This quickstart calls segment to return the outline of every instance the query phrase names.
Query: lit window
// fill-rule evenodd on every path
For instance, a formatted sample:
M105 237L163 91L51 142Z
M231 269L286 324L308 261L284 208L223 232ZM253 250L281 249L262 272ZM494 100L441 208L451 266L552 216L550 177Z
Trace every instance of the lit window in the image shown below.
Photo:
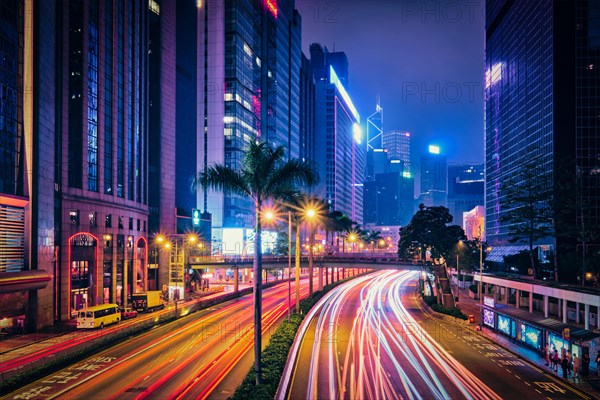
M79 210L71 210L69 214L70 218L70 223L74 225L79 225Z
M97 213L93 211L90 211L89 214L89 222L91 227L93 227L97 226Z

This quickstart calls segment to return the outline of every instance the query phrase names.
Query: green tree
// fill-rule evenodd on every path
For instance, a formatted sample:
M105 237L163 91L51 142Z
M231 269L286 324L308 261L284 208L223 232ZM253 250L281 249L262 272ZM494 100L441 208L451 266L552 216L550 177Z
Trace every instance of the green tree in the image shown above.
M508 224L509 243L526 242L529 248L530 263L533 276L537 278L537 268L533 251L535 243L539 240L552 236L554 232L552 177L543 169L539 158L534 158L509 176L501 188L501 193L504 197L501 201L501 214L500 221Z
M449 213L448 208L441 206L426 206L421 204L418 210L412 218L409 224L400 228L400 238L398 244L398 254L400 258L411 258L417 256L424 258L426 251L430 251L434 263L448 259L453 253L454 248L459 240L467 240L462 228L457 225L449 225L452 221L452 217Z
M201 187L205 189L221 190L226 193L235 194L247 197L253 201L255 209L255 233L253 270L254 278L253 282L254 306L254 348L256 380L257 386L262 380L262 371L260 358L262 347L262 268L261 245L261 217L263 204L270 200L288 200L294 197L299 186L315 184L318 180L318 175L309 163L294 159L286 161L284 148L280 146L272 148L265 142L250 142L243 157L239 171L222 164L214 165L201 172L195 177L194 184L195 188Z

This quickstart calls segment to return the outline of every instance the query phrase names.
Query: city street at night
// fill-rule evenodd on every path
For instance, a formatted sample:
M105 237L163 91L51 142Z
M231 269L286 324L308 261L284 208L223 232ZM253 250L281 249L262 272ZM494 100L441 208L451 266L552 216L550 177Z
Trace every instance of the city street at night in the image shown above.
M247 311L252 309L252 297L248 295L181 318L169 324L157 327L146 333L135 337L35 382L7 396L6 399L44 398L132 399L151 398L170 398L195 399L208 397L221 380L231 371L252 346L252 314ZM263 335L268 335L287 314L287 304L288 284L284 283L264 291ZM308 295L308 280L302 279L301 298ZM292 291L292 305L296 302Z
M417 272L388 271L371 274L336 289L318 309L306 331L293 372L288 399L379 398L451 399L468 398L489 399L512 398L550 399L590 398L575 389L505 350L466 327L431 318L424 314L415 298Z

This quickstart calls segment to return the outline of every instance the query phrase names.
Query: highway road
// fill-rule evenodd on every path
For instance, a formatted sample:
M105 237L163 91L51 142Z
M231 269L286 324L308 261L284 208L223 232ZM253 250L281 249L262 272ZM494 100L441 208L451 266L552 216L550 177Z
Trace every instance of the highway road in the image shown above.
M315 313L299 348L298 359L292 370L290 389L286 398L295 399L479 399L522 398L534 399L588 398L576 390L515 356L463 326L432 319L422 312L415 298L416 272L402 271L388 271L371 274L339 287L332 291Z
M6 399L146 399L198 399L207 397L241 358L253 348L253 308L252 297L248 295L181 318L172 323L156 327L148 332L131 338L113 347L26 386L8 395ZM284 283L263 291L263 333L268 334L287 313L288 285ZM308 296L308 279L302 279L300 297ZM291 302L295 305L295 297L293 289Z

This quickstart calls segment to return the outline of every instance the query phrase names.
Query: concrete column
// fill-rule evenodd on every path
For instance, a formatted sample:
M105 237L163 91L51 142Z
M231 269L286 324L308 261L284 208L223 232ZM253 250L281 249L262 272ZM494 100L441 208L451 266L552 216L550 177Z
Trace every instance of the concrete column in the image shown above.
M579 312L580 314L580 303L578 302L576 302L576 323L579 324L580 322L580 317Z
M548 295L544 295L543 297L544 307L544 317L547 318L548 318L549 312L549 297Z
M516 289L516 308L519 308L520 304L520 290L518 289Z
M562 301L561 299L557 299L558 303L557 304L557 312L558 318L561 318L562 316Z
M584 304L584 329L589 330L589 320L590 308L589 304Z
M533 293L531 292L529 292L529 313L533 313Z
M562 319L563 323L567 323L567 301L563 299L562 302Z
M239 290L239 267L235 266L233 269L234 285L234 291L236 294Z

